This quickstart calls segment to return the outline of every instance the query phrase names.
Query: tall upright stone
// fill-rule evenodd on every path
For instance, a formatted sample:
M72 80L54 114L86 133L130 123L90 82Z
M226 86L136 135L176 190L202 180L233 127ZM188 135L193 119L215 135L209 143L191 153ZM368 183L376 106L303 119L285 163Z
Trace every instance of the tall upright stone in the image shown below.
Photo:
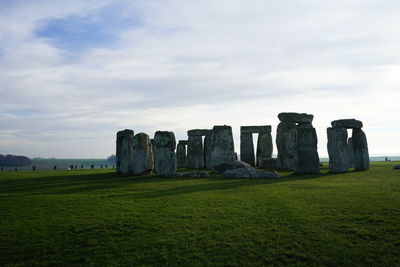
M212 131L211 138L211 144L210 165L214 170L214 167L219 165L226 164L232 164L235 159L234 144L231 126L214 126Z
M204 142L204 162L205 168L211 169L211 153L212 147L211 136L212 130L208 130L207 134L205 135Z
M328 142L327 146L329 157L329 166L330 172L337 173L347 172L349 165L349 155L347 139L348 136L346 128L338 127L328 127L327 130Z
M352 139L352 137L348 138L348 156L349 168L354 168L354 149Z
M255 166L255 155L253 143L253 134L251 133L245 133L241 132L240 139L240 160L249 164L252 166Z
M177 163L175 149L176 144L174 132L164 131L157 131L154 138L155 148L155 171L157 175L161 175L168 174L176 172L177 168Z
M260 132L258 136L257 145L257 149L256 156L257 166L263 166L262 161L267 159L271 159L272 158L273 148L273 144L271 132Z
M152 147L150 139L148 135L144 133L137 133L133 138L133 157L132 155L133 161L133 174L137 175L148 174L152 172L154 168L154 165Z
M352 138L353 145L354 149L354 166L356 171L364 171L369 169L369 157L368 146L366 136L364 132L361 128L355 128L357 129L353 129Z
M295 122L285 122L283 121L278 124L277 130L276 143L278 152L277 159L277 166L279 170L286 171L294 171L294 166L296 154L296 146L297 130Z
M299 127L297 130L297 144L295 161L294 170L297 173L305 173L309 174L314 173L320 173L320 164L319 157L317 149L317 145L318 141L316 132L315 128L308 128L310 127L305 128Z
M187 160L187 141L185 140L181 140L178 142L177 149L177 167L180 168L186 168Z
M132 173L133 171L133 160L132 156L133 154L133 150L132 141L134 134L133 130L125 129L125 130L117 132L116 145L116 166L117 172L124 173Z
M187 168L192 169L199 169L204 167L204 152L203 148L202 135L198 134L196 130L189 130L188 133L187 157Z

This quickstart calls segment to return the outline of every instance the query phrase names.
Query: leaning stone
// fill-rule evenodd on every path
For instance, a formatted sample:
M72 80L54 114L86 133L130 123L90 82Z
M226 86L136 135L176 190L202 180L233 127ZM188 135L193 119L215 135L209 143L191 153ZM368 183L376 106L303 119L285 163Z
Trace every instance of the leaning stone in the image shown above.
M393 168L393 169L398 170L400 170L400 165L395 165Z
M339 120L336 120L331 122L332 127L338 127L351 128L355 129L364 127L363 126L363 124L361 121L353 119L343 119Z
M200 135L195 135L191 134L188 136L187 155L187 162L186 167L190 169L197 169L204 168L204 153L203 149L202 136Z
M235 157L234 154L235 153L234 149L234 145L232 132L232 128L229 126L223 125L225 126L214 126L212 131L211 138L210 168L226 163L232 163Z
M263 126L242 126L240 127L241 133L245 134L256 133L271 133L271 126L267 125Z
M262 163L262 160L265 159L272 158L273 148L273 143L271 133L260 133L258 137L257 146L256 156L257 166L261 167Z
M329 127L327 129L328 143L327 145L329 157L329 168L330 172L337 173L347 172L349 165L349 161L348 156L349 154L348 149L347 136L347 132L346 128Z
M284 171L294 171L294 163L296 152L296 138L297 132L296 123L292 122L280 122L277 129L276 143L278 152L277 161L278 165L278 169Z
M127 130L120 131L117 133L116 148L116 166L117 172L124 173L133 173L133 157L132 159L133 149L132 142L134 134L133 130L125 129Z
M253 137L252 133L244 133L242 132L240 136L240 157L241 161L245 162L251 165L251 166L255 166L255 158L253 142Z
M144 133L137 133L133 138L133 174L138 175L147 174L151 173L154 168L153 155L150 139L148 135Z
M304 123L311 123L313 120L313 115L311 114L301 113L286 112L278 114L278 117L281 122L285 122Z
M297 131L297 144L295 162L295 167L294 169L295 173L307 174L316 173L320 173L320 168L319 163L320 165L319 157L317 149L317 142L318 144L317 136L315 128L298 128Z
M352 138L353 145L354 149L354 162L355 170L358 171L364 171L369 169L369 157L368 146L366 136L362 129L353 129Z
M164 177L169 178L177 178L181 177L196 178L206 178L210 177L209 173L205 171L195 171L193 172L179 172L171 173L163 175Z
M175 136L173 132L163 131L157 131L154 138L156 147L155 152L155 171L157 175L162 175L176 172L177 168L177 163L175 151L176 142L175 140Z
M224 177L227 178L234 178L238 179L247 178L280 178L281 176L275 172L251 169L239 168L240 169L236 169L226 170L224 173Z
M252 166L242 161L236 160L234 162L230 163L225 163L220 165L214 166L213 170L217 173L223 173L227 170L240 168L249 169L255 169Z
M349 168L354 168L354 149L353 144L351 136L348 140L348 162Z
M185 140L181 140L178 142L177 149L177 167L180 168L186 168L187 156L187 141Z

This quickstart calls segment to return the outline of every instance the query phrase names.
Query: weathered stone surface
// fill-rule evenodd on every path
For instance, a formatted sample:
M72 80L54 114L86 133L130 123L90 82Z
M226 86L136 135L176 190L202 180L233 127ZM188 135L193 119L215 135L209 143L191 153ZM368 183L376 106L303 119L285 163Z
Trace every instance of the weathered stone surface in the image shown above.
M353 129L352 138L353 145L354 149L354 166L356 171L364 171L369 169L369 157L368 146L366 136L363 130L361 129Z
M355 129L364 127L363 126L363 124L361 121L353 119L343 119L339 120L336 120L331 122L332 127L336 127L351 128Z
M232 128L229 126L223 125L225 126L214 126L212 131L211 138L211 145L210 164L211 168L226 163L232 163L234 160L234 145L232 132Z
M195 136L205 136L209 134L210 130L208 129L192 129L187 132L188 136L194 135Z
M349 165L348 163L349 168L354 168L354 149L353 144L351 136L348 140L348 161Z
M158 131L155 133L154 142L156 147L155 152L155 171L157 175L162 175L176 172L177 168L177 163L175 151L176 142L175 140L175 136L173 132L163 131Z
M187 141L185 140L181 140L178 142L177 149L177 153L176 151L177 157L177 167L180 168L186 168L187 154Z
M311 123L313 120L313 115L311 114L301 113L286 112L278 114L278 117L281 122L285 122L304 123Z
M196 178L206 178L210 177L209 173L205 171L195 171L193 172L179 172L171 173L163 175L164 177L169 178L177 178L181 177Z
M314 173L320 173L320 166L319 157L317 149L317 142L318 144L317 136L315 128L297 128L297 146L296 151L295 164L294 169L295 173L305 173L309 174Z
M133 160L132 156L133 152L132 141L134 134L133 130L126 129L117 133L116 144L116 166L117 172L124 173L133 173Z
M261 161L261 165L259 166L260 168L276 170L277 168L277 159L275 158L266 158Z
M278 178L282 177L280 175L276 173L271 171L267 171L251 169L241 168L237 168L239 169L234 169L226 170L224 173L224 177L227 178L235 178L239 179L244 178Z
M202 136L200 135L190 135L188 136L187 155L187 165L186 163L187 168L192 169L199 169L204 167L204 152L203 147Z
M251 169L255 169L255 168L248 164L242 161L236 160L231 163L224 163L220 165L214 166L213 171L217 173L223 173L227 170L240 168Z
M327 145L329 157L329 166L330 172L337 173L346 172L349 166L349 162L348 155L349 157L347 138L347 128L329 127L327 129L328 143Z
M245 162L251 165L251 166L255 166L255 155L253 143L253 137L252 133L244 133L242 132L240 136L240 157L241 161Z
M296 140L297 132L296 123L292 122L280 122L277 128L276 145L277 145L278 155L277 157L278 169L284 171L294 171L294 163L296 152Z
M398 170L400 170L400 165L395 165L393 168L393 169Z
M263 126L241 126L240 131L241 129L241 134L259 133L271 133L271 126L267 125Z
M313 128L313 125L310 123L300 123L296 126L299 128Z
M211 169L211 162L210 164L211 156L211 132L210 130L206 136L205 134L204 143L204 164L205 168Z
M257 166L261 167L262 163L262 160L272 158L273 148L273 143L271 133L260 133L258 136L257 147L256 158L257 162Z
M146 174L151 173L154 168L153 155L150 139L148 135L144 133L137 133L133 138L132 147L133 145L133 174L138 175Z

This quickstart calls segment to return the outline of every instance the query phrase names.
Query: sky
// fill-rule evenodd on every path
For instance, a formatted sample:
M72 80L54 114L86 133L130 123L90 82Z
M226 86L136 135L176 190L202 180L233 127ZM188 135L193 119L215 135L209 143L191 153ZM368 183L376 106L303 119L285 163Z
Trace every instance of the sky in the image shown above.
M299 0L274 1L266 0L206 0L198 1L176 0L68 0L0 0L0 154L17 154L31 157L82 158L104 158L115 153L116 131L132 128L135 133L145 132L152 138L156 130L173 131L177 140L187 139L187 130L222 125L232 125L236 151L240 153L240 125L271 125L274 140L279 121L277 115L281 112L296 112L313 114L318 137L318 150L321 157L327 156L327 139L326 128L336 119L354 118L363 121L371 155L400 155L400 125L399 121L400 79L400 0L339 0L333 1Z

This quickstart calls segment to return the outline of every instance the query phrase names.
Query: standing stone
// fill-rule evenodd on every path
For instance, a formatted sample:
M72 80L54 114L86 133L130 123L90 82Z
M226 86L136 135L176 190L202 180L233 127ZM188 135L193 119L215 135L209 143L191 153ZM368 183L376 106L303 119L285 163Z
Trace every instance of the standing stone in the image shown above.
M280 122L277 128L277 132L276 141L278 153L277 160L277 166L279 170L284 171L294 171L294 164L296 153L296 122Z
M147 174L151 173L154 168L153 153L150 139L148 135L144 133L137 133L133 138L133 174L138 175Z
M268 133L259 133L258 137L257 146L257 158L256 156L257 162L257 166L261 167L263 165L262 162L263 160L272 158L273 148L273 143L271 134L270 132Z
M354 168L354 149L353 144L351 136L348 140L348 156L349 168Z
M252 166L255 166L255 159L253 141L253 134L251 133L245 133L241 132L240 139L240 160L249 164Z
M175 140L175 136L173 132L165 131L157 131L154 138L155 148L155 171L157 175L161 175L168 174L176 172L177 168L177 163L175 151L176 142Z
M329 156L329 166L330 172L337 173L346 172L349 166L349 162L348 155L349 157L347 138L347 129L340 127L329 127L327 129L328 143L327 147Z
M211 150L210 165L214 170L214 166L225 164L230 164L234 162L235 155L234 148L234 144L231 126L214 126L212 131L211 140Z
M366 136L363 130L361 129L353 129L352 138L353 145L354 149L354 162L355 170L358 171L364 171L369 169L369 157L368 146Z
M320 173L320 164L319 157L317 149L317 142L318 144L317 136L315 128L297 128L297 144L295 162L294 171L297 173L308 173L306 174L315 173Z
M127 130L120 131L117 133L116 148L116 158L117 172L124 173L132 173L133 171L133 160L132 156L133 152L132 141L134 134L133 130L125 129Z
M207 134L205 135L204 142L204 162L205 168L211 169L211 133L213 131L209 130Z
M186 168L187 154L187 141L185 140L181 140L178 142L177 149L177 167L180 168Z
M187 168L192 169L199 169L204 167L204 156L203 147L202 136L200 135L196 135L190 134L190 131L188 131L188 135L187 156Z

